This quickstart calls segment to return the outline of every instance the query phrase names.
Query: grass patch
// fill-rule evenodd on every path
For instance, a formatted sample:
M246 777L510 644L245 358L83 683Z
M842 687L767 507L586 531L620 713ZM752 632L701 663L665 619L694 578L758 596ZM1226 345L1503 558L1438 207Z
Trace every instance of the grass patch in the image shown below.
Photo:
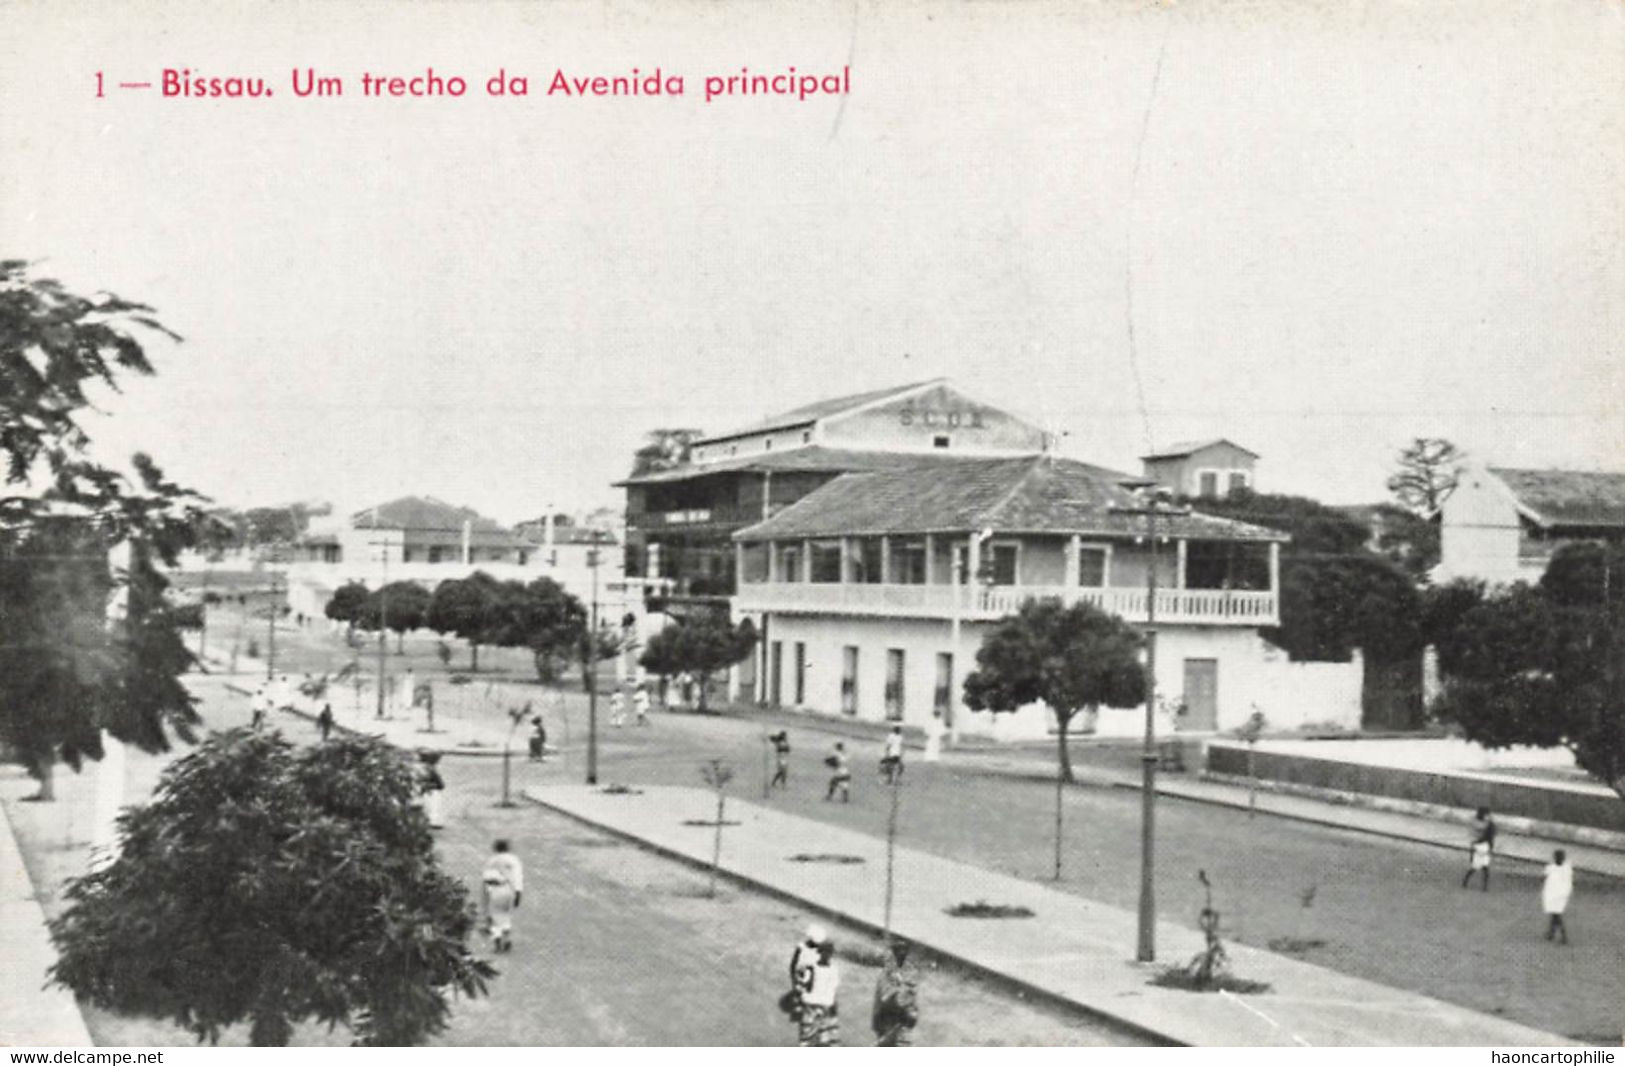
M576 838L566 838L563 843L577 847L601 847L612 848L625 846L622 841L604 838L574 837Z
M1325 940L1317 938L1302 938L1289 936L1274 938L1268 941L1268 948L1272 951L1283 954L1292 955L1302 955L1314 950L1328 946Z
M810 854L806 853L799 853L787 858L787 861L802 863L823 863L841 865L861 864L867 861L863 857L843 854L825 853Z
M1217 975L1204 984L1198 984L1194 976L1184 967L1171 967L1162 971L1148 983L1156 986L1194 992L1213 992L1226 991L1235 994L1256 994L1271 991L1269 983L1244 979L1225 974Z
M1029 918L1034 916L1034 912L1025 906L987 903L984 899L971 903L960 903L946 909L945 913L953 917L987 919Z
M608 795L641 795L643 791L623 784L612 784L600 789L601 792Z

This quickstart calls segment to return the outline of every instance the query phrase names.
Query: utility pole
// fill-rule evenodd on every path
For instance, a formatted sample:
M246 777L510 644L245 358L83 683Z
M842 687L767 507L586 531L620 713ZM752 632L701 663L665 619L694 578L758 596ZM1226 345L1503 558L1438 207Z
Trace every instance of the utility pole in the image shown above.
M593 546L588 550L588 562L591 572L590 624L586 647L586 677L589 699L589 724L587 755L586 784L597 785L597 685L596 672L598 633L598 577L600 561L599 536L595 530L592 542Z
M1156 672L1157 518L1189 514L1188 508L1175 508L1169 502L1170 492L1154 480L1129 479L1119 483L1144 501L1134 506L1114 506L1109 509L1113 514L1146 516L1150 563L1147 570L1147 619L1143 630L1146 641L1146 694L1142 765L1142 822L1141 865L1136 959L1141 962L1155 961L1154 831L1156 774L1158 758L1155 745Z
M269 683L273 678L276 651L275 638L275 622L279 607L278 602L278 571L271 570L271 590L270 603L267 611L268 633L268 644L266 666L266 679Z
M379 592L380 607L378 645L378 682L376 708L376 718L381 719L385 718L385 694L387 678L387 580L388 541L377 541L373 543L380 547L382 565Z

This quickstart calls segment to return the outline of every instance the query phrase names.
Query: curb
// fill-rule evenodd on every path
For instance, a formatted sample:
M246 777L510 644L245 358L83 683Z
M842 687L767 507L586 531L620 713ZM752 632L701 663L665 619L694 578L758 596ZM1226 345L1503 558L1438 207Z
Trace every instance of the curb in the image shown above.
M943 951L916 939L911 941L915 953L942 960L993 985L1071 1012L1080 1013L1123 1032L1165 1047L1185 1047L1189 1045L1137 1023L1122 1018L1103 1008L1080 1002L1050 990L1007 975L950 952ZM723 867L717 867L717 876L739 887L807 909L832 922L876 936L884 934L882 927L819 904L786 890L772 887ZM521 790L520 794L527 802L667 859L674 860L690 868L710 873L710 864L642 837L601 824L575 812L556 807Z
M51 961L57 956L50 942L44 910L37 901L36 889L21 856L7 809L0 803L0 865L4 896L0 901L0 942L6 949L0 953L7 961L0 969L4 986L17 985L0 999L0 1043L18 1046L57 1046L96 1047L76 998L65 989L32 984L45 979L43 970L35 977L25 977L23 971L31 954Z

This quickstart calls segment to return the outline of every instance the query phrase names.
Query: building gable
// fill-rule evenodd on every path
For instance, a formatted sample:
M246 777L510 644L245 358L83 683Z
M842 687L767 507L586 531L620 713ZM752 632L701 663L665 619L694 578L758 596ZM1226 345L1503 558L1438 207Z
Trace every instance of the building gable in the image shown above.
M948 383L938 382L921 389L848 410L827 418L817 428L815 438L831 447L866 447L892 450L965 452L975 454L1032 454L1045 449L1045 434L1041 429L1005 411L976 400Z

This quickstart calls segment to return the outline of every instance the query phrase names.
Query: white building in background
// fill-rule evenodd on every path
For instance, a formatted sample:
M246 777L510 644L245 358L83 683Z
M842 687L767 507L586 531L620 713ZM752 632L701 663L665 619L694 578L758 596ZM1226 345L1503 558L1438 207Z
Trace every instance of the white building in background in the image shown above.
M480 570L499 580L531 581L549 576L586 604L593 598L595 585L601 615L617 618L643 612L643 582L625 580L622 552L612 532L540 520L511 530L473 510L428 497L407 496L322 524L315 523L295 546L288 561L271 565L285 573L291 609L320 618L335 589L354 580L374 589L392 581L414 581L431 590L444 580L465 578ZM596 576L590 552L598 546Z
M1432 574L1436 582L1470 577L1492 583L1538 582L1556 549L1574 541L1625 541L1625 473L1519 469L1474 465L1461 474L1456 488L1441 506L1441 561Z
M752 618L762 638L754 676L758 699L770 705L922 727L936 712L956 732L1012 738L1044 736L1054 720L1041 705L998 716L972 712L962 703L962 686L985 636L998 621L1034 597L1092 603L1135 624L1147 620L1147 575L1151 560L1144 519L1114 512L1135 501L1119 484L1127 475L1046 454L963 460L950 471L923 466L840 475L766 520L734 534L738 588L732 602L734 616ZM1187 709L1162 727L1204 734L1234 729L1260 708L1277 729L1312 724L1358 729L1360 721L1360 664L1295 664L1263 640L1258 629L1279 623L1279 532L1225 519L1191 514L1160 521L1157 559L1158 691ZM1076 726L1105 735L1133 735L1142 728L1143 710L1104 710Z

